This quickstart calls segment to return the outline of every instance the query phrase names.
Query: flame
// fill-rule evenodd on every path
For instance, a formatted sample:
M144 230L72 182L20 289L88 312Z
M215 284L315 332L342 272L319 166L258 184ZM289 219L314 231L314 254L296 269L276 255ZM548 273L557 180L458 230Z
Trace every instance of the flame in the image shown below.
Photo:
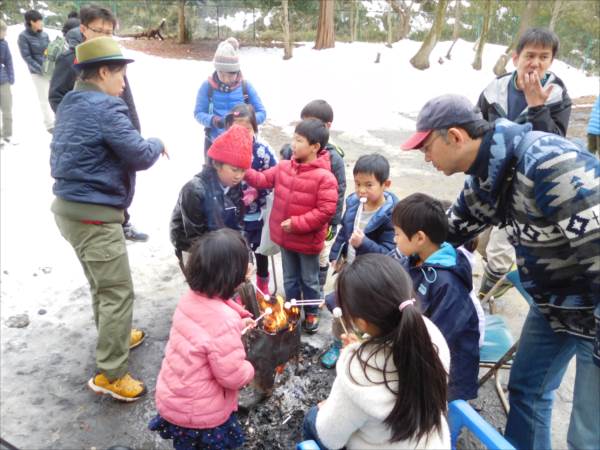
M256 292L257 303L262 314L268 307L272 309L272 313L264 316L264 317L259 325L267 332L273 334L286 329L293 330L300 316L300 311L298 307L294 306L287 309L284 306L285 301L283 297L279 295L267 297L263 296L260 292Z

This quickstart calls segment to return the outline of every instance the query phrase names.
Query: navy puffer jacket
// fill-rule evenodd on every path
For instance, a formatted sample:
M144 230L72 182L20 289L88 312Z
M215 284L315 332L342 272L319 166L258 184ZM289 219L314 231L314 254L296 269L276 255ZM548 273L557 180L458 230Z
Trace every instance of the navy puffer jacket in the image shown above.
M136 171L148 169L156 162L164 147L160 140L153 138L145 140L134 127L130 119L127 106L121 98L108 95L99 91L92 84L78 82L73 90L65 96L58 109L51 147L51 176L56 179L52 190L56 196L69 201L105 205L125 210L130 204L134 194Z
M42 31L40 32L34 32L31 28L27 28L19 34L18 41L18 45L20 52L28 67L31 74L42 74L42 67L45 57L45 52L49 44L49 39L48 34Z

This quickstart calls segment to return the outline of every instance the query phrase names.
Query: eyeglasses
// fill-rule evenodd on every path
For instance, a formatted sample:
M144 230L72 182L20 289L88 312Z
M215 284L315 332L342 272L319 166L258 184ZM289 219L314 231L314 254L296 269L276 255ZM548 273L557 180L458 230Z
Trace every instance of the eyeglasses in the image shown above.
M112 36L113 35L113 31L111 28L110 30L106 29L98 29L83 25L85 26L85 27L95 33L104 35L108 36Z
M429 152L431 148L431 147L436 140L437 139L442 136L440 134L436 132L435 137L429 141L426 145L423 145L420 149L421 152L425 154Z

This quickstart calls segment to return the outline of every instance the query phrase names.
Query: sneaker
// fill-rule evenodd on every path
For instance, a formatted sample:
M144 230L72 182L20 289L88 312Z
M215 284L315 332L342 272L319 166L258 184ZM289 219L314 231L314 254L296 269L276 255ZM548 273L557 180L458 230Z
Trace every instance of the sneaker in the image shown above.
M333 343L327 351L320 357L320 361L323 366L328 369L335 367L341 351L342 343L340 339L335 339Z
M305 319L302 325L305 332L310 333L308 334L313 334L317 332L319 325L319 316L318 314L310 313L306 313L305 315Z
M130 338L130 350L135 348L142 344L145 339L145 332L139 329L133 328L132 327Z
M118 400L126 402L132 402L137 400L147 392L143 382L135 379L128 373L122 377L116 380L111 383L104 374L100 373L93 377L88 382L88 387L98 394L106 394Z
M124 234L126 239L131 241L138 242L146 242L150 236L148 234L137 231L133 225L129 224L125 224L123 227Z
M16 146L19 142L15 139L12 137L6 137L2 139L2 143L5 144Z

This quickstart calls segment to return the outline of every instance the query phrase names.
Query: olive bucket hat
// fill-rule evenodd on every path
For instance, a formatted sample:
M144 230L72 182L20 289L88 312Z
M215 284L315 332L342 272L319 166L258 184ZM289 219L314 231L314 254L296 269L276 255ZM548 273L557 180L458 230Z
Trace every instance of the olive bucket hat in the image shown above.
M132 59L125 58L118 43L111 37L105 36L87 40L76 47L76 56L75 67L82 68L94 64L104 62L121 62L125 64L135 61Z

